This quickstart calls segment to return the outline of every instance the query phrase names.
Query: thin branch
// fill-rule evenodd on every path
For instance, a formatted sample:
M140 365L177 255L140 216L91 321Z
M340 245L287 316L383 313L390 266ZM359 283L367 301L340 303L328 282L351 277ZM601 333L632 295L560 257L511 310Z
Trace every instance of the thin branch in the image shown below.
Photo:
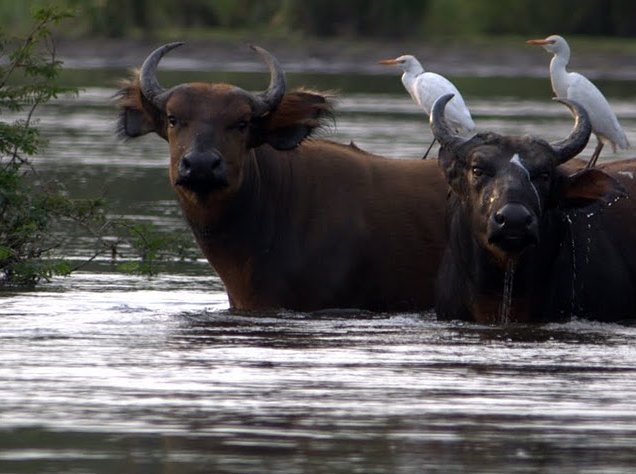
M27 36L23 42L23 45L17 50L22 51L35 42L35 34L48 23L49 19L45 18L38 22ZM14 60L10 64L9 68L5 74L4 77L0 83L0 89L4 88L9 78L18 67L23 66L19 62Z

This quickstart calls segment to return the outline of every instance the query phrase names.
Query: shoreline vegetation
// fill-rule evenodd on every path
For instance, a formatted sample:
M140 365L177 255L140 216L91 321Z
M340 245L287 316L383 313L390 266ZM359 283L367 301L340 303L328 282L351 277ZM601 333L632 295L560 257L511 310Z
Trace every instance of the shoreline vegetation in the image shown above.
M219 70L257 72L262 70L260 63L256 60L248 45L257 44L267 49L275 55L289 72L384 74L396 75L397 71L377 64L379 60L410 53L419 58L426 69L450 76L503 77L548 77L549 55L525 44L526 37L485 37L421 40L413 38L398 40L377 39L300 37L289 39L275 35L233 32L223 35L184 31L167 30L150 38L114 38L96 37L74 38L59 36L56 40L59 57L66 69L125 68L138 67L146 56L156 47L170 41L185 41L185 45L175 54L164 59L162 67L175 70ZM591 78L623 80L636 80L636 38L606 39L568 37L573 53L570 69L582 72Z
M66 69L117 68L137 68L149 52L162 43L179 40L187 43L178 53L165 58L161 66L167 69L262 71L247 44L257 44L271 51L289 72L396 74L395 70L376 64L380 60L410 53L419 58L425 69L451 76L547 77L550 55L525 44L526 40L561 33L572 47L571 68L593 78L636 80L636 3L622 0L563 0L542 4L532 0L519 0L503 4L497 0L348 0L185 0L178 2L163 0L26 0L19 2L0 0L0 17L4 20L3 31L6 36L19 36L29 27L32 8L43 3L69 9L74 15L53 31L58 55Z

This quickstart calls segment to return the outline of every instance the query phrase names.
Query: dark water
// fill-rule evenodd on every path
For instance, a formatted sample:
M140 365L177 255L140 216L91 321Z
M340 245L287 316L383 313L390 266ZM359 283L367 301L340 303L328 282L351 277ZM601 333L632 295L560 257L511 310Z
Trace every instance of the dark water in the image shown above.
M580 321L536 327L528 326L489 327L436 321L433 314L299 313L237 314L229 312L221 283L204 261L173 265L168 272L152 280L115 273L106 262L66 279L57 279L35 291L0 294L0 473L261 473L375 473L460 472L631 473L636 469L636 328ZM90 87L76 99L64 99L42 110L41 125L51 142L44 156L36 160L39 171L65 181L73 195L104 195L116 213L169 228L185 229L166 177L167 149L155 136L120 144L112 135L114 114L108 102L115 89ZM367 82L364 87L342 86L333 138L395 157L419 156L432 139L425 120L402 91L371 90ZM509 133L532 133L553 140L566 135L572 125L567 110L526 89L527 81L519 78L520 95L478 93L483 84L466 81L466 97L479 128ZM621 98L615 106L632 143L636 143L636 94L629 84L615 83ZM345 78L301 76L290 79L320 88ZM248 76L238 75L222 79L255 89L265 87ZM69 252L79 258L90 250L80 239ZM631 156L628 152L606 158Z

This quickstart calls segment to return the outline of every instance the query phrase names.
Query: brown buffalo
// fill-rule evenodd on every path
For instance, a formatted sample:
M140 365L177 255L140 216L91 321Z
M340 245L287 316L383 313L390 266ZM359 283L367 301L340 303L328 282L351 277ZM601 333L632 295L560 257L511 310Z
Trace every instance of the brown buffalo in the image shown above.
M576 124L570 136L561 142L552 145L539 138L502 136L494 133L477 134L469 140L456 136L443 120L444 107L452 95L441 97L434 107L431 118L434 135L441 144L439 160L452 190L449 202L449 244L440 269L436 309L441 318L456 318L488 323L513 321L534 322L561 320L576 316L606 321L616 321L636 318L636 210L633 199L627 199L627 191L635 192L636 159L612 163L599 168L579 169L567 162L583 150L591 133L590 121L584 109L575 103L563 100L576 117Z
M125 84L119 94L119 126L124 137L135 137L153 132L168 142L170 153L169 178L199 246L224 283L232 308L258 310L284 308L306 311L330 308L357 308L378 311L413 311L432 307L434 300L434 282L446 238L444 223L447 186L435 161L384 159L351 146L310 137L329 115L331 108L326 98L319 93L300 90L288 92L284 73L275 58L261 48L253 47L270 68L271 78L268 90L255 94L229 84L187 83L164 89L156 80L156 68L163 55L181 44L173 43L158 48L148 56L136 77Z

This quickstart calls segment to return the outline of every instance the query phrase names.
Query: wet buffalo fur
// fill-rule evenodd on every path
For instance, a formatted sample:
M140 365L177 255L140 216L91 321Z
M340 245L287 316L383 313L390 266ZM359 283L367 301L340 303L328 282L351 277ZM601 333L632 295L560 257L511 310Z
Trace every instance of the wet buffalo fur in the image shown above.
M142 96L137 78L124 82L116 100L119 108L118 133L129 139L153 132L166 140L170 151L170 179L185 216L202 251L225 285L231 307L242 310L276 310L282 308L300 311L351 308L375 311L414 311L431 309L434 302L434 281L446 239L444 221L447 186L435 160L391 159L317 137L319 132L333 122L331 100L327 94L301 89L287 92L274 110L256 115L255 96L232 85L195 83L178 85L166 91L155 107ZM184 157L189 168L195 158L203 172L194 176L190 168L184 182Z
M540 322L561 321L576 317L607 321L636 320L636 199L627 195L636 196L636 160L627 160L602 165L595 169L580 169L581 163L575 162L550 170L550 181L542 187L533 167L535 159L550 153L548 144L541 140L522 137L512 139L493 134L481 134L466 142L453 153L441 149L440 163L453 190L448 201L449 243L438 274L436 311L442 319L461 319L490 324L509 322ZM516 170L506 174L512 154L517 152L527 158L525 162L531 178L536 184L543 206L538 216L539 241L514 258L486 244L480 235L493 212L508 201L501 200L514 184L515 176L521 176L513 201L529 204L536 202L535 192L528 188L529 180ZM500 316L506 272L506 261L514 260L511 309L508 321L501 321ZM483 154L501 155L499 160L490 160L492 177L470 177L476 163L484 163ZM482 162L471 161L471 153L482 154ZM492 186L494 191L487 193L487 186Z

